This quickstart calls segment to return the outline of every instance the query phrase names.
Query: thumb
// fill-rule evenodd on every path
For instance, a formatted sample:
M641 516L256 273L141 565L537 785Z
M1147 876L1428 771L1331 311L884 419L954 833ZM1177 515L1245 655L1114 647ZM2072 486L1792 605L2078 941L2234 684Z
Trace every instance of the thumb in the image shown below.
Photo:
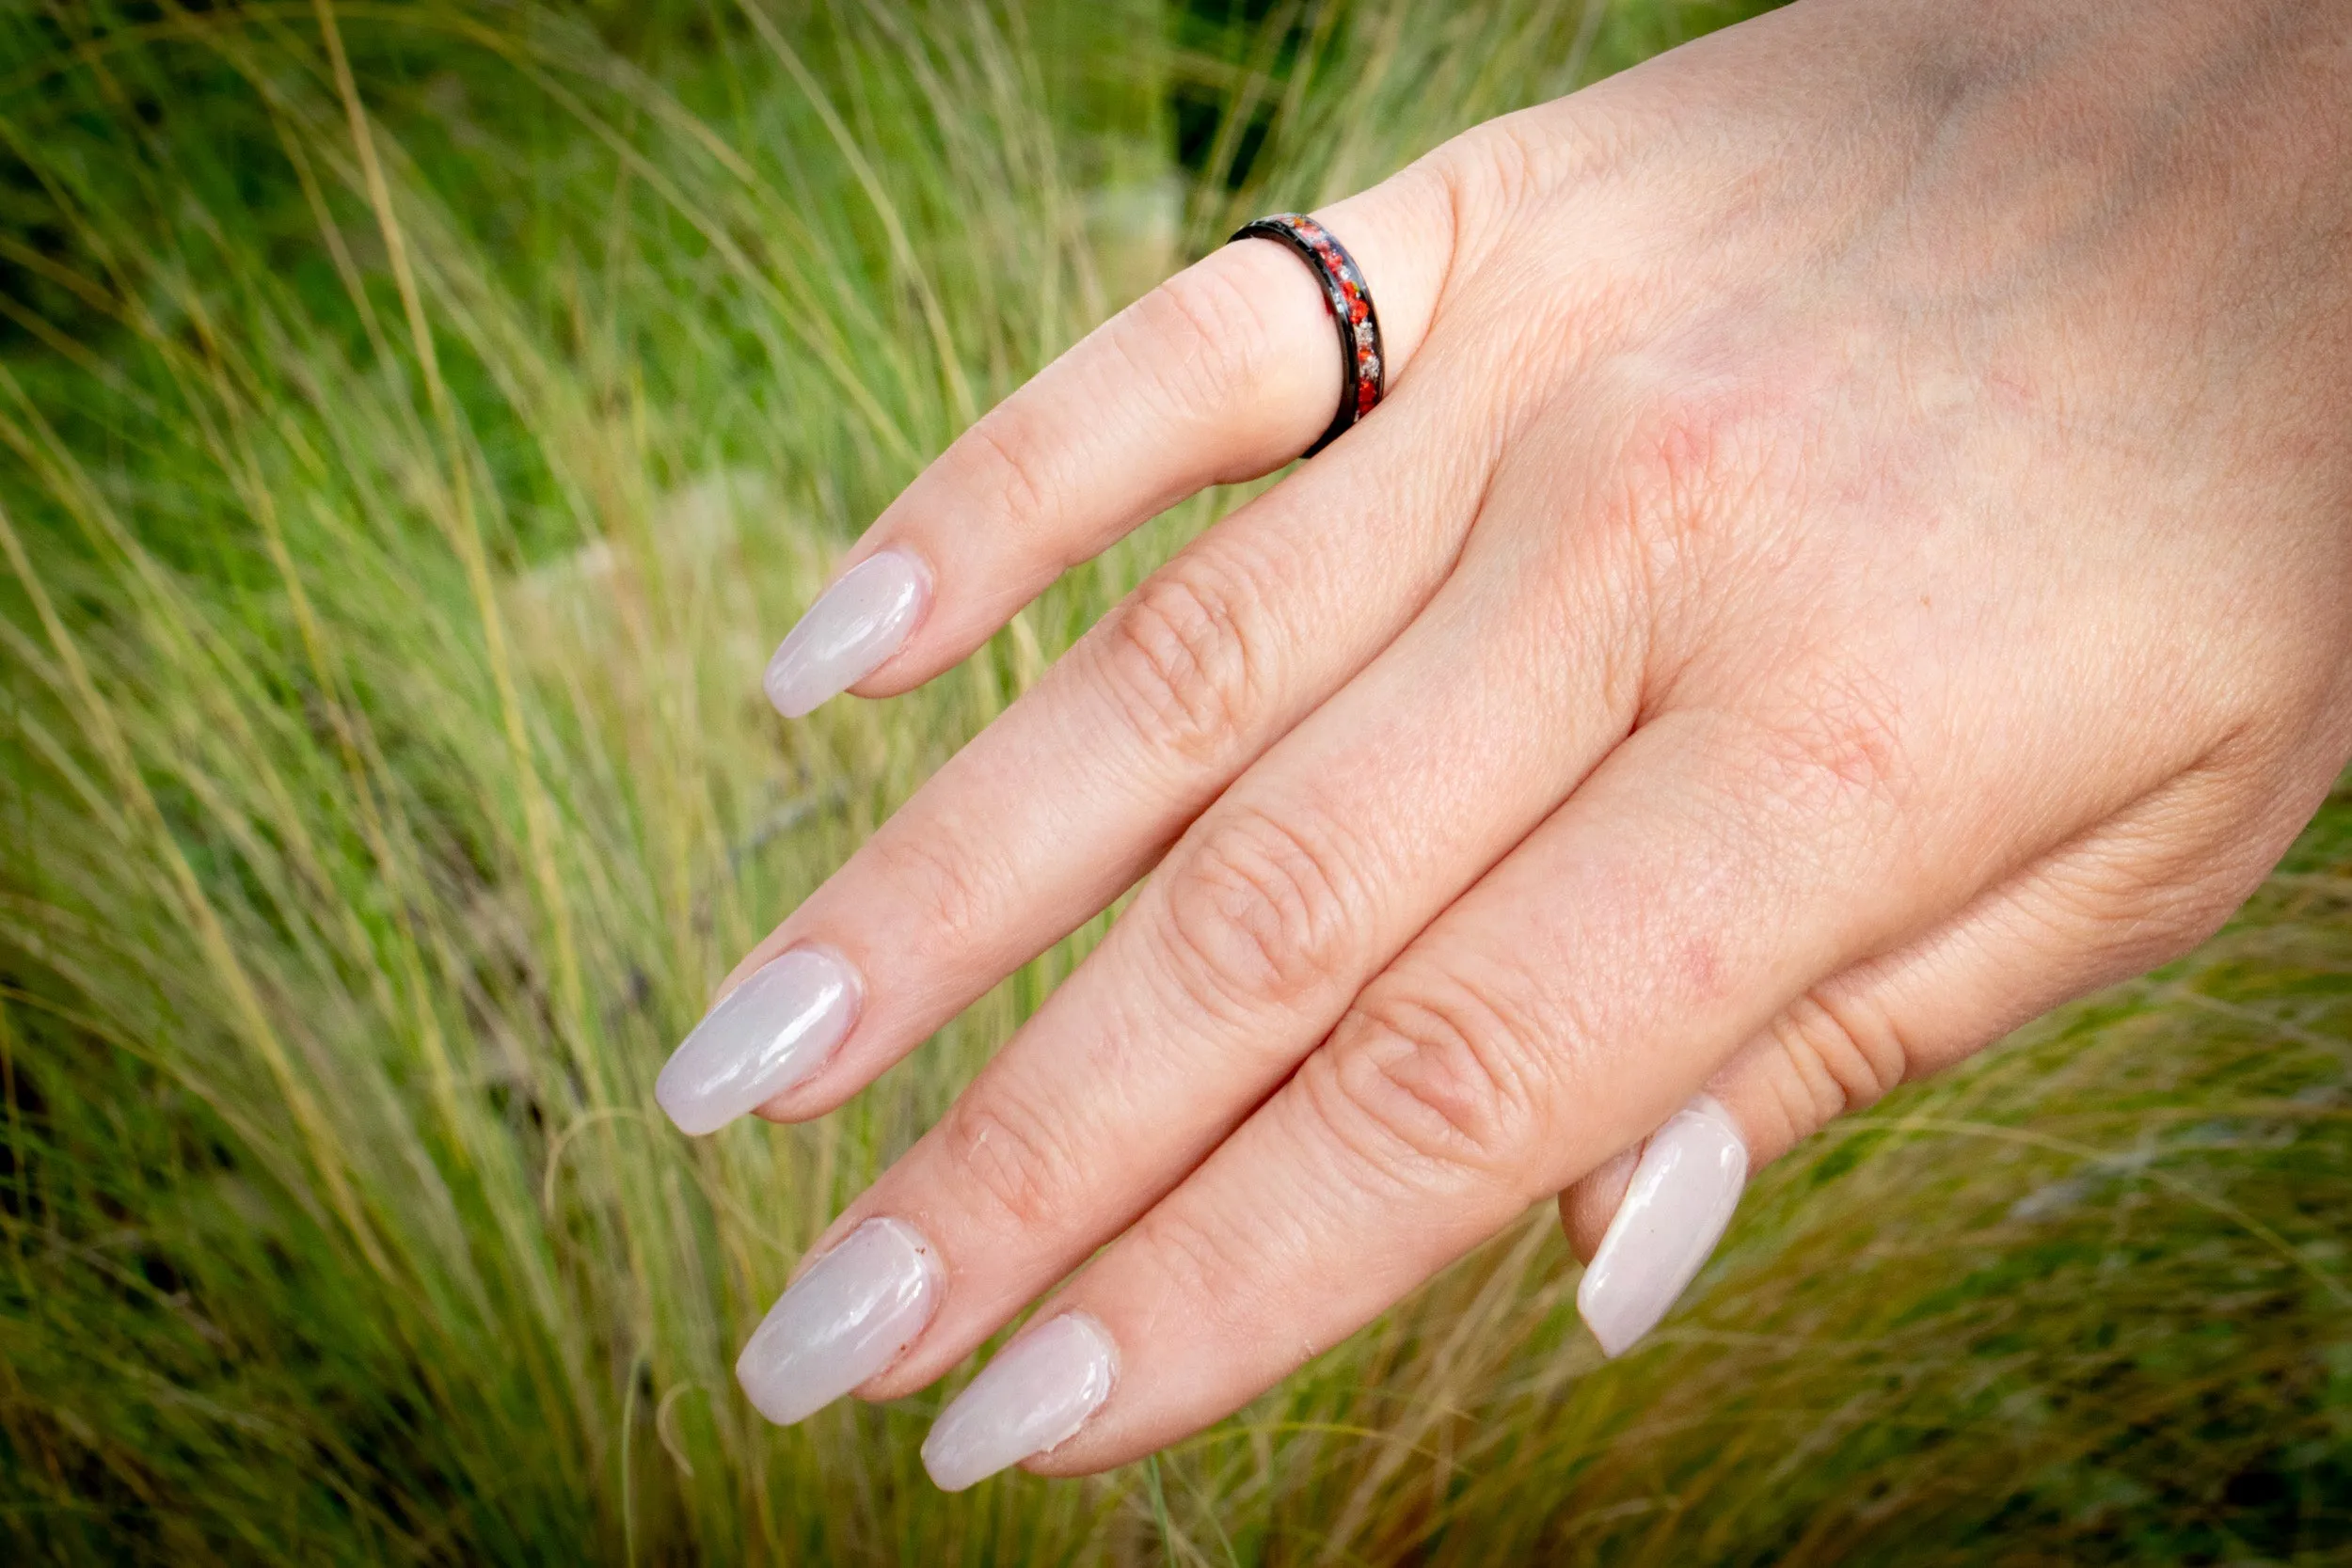
M1733 1056L1694 1101L1637 1147L1621 1151L1559 1196L1562 1227L1587 1269L1579 1290L1579 1309L1607 1355L1622 1354L1659 1323L1702 1268L1729 1222L1747 1177L1841 1115L1866 1107L1900 1084L1950 1066L2059 1004L2153 967L2201 942L2236 908L2292 837L2293 825L2265 832L2220 799L2213 775L2187 774L1979 895L1947 922L1905 947L1850 968L1798 998Z

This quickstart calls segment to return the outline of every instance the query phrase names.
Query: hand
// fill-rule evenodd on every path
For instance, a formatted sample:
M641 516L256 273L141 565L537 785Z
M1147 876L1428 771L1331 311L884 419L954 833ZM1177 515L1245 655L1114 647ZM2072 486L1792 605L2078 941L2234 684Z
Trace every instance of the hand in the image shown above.
M1386 328L1390 397L1363 424L1182 551L945 768L764 943L662 1077L661 1101L690 1132L745 1112L800 1120L834 1108L993 984L1150 874L1104 941L918 1144L841 1217L746 1351L739 1371L763 1410L790 1420L847 1390L889 1399L933 1381L1075 1267L1086 1265L941 1418L925 1457L951 1488L1017 1461L1061 1475L1129 1461L1232 1411L1552 1194L1590 1270L1580 1300L1613 1354L1654 1323L1711 1247L1748 1169L1899 1083L1958 1060L2051 1006L2185 951L2243 899L2326 794L2352 739L2352 7L1808 0L1557 103L1492 122L1319 215L1362 263ZM1092 335L966 433L880 518L769 672L779 707L904 690L961 660L1058 573L1189 491L1277 467L1323 429L1339 390L1338 354L1310 270L1275 244L1220 249Z

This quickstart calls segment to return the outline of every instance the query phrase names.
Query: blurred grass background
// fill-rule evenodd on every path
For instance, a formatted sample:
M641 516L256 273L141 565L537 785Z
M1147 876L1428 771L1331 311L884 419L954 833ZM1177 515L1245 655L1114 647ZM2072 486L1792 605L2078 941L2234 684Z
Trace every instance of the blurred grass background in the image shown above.
M1545 1211L1234 1419L1150 1464L1081 1484L1010 1478L947 1498L923 1481L914 1451L939 1394L770 1430L735 1395L730 1359L813 1232L941 1109L1100 927L1006 984L850 1108L812 1127L677 1138L651 1106L652 1074L734 958L1142 573L1233 498L1191 502L1067 579L966 666L920 694L779 723L759 698L760 663L841 546L959 428L1105 313L1254 212L1307 205L1370 182L1467 123L1567 88L1752 8L1679 0L644 0L555 7L528 0L13 0L0 37L0 1547L10 1561L1080 1563L2352 1561L2352 796L2340 795L2243 916L2193 958L2048 1021L1962 1073L1901 1095L1767 1172L1694 1298L1640 1354L1603 1368L1573 1318L1574 1266Z

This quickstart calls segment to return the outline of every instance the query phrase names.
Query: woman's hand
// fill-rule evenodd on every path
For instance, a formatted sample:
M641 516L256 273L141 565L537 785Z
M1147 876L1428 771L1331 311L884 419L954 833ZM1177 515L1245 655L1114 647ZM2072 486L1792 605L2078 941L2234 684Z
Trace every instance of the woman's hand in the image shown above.
M2185 951L2239 903L2317 805L2352 749L2352 7L2338 3L1808 0L1560 102L1490 123L1318 216L1356 253L1376 298L1390 356L1388 401L1328 451L1184 549L944 769L759 948L662 1078L662 1102L692 1132L752 1109L789 1121L833 1109L992 985L1150 873L1113 931L922 1140L843 1215L743 1356L754 1399L787 1420L847 1390L892 1398L933 1381L1080 1263L1087 1264L940 1420L925 1456L950 1488L1019 1460L1062 1474L1129 1461L1233 1410L1553 1193L1581 1253L1609 1239L1581 1299L1613 1354L1654 1323L1711 1246L1748 1169L1902 1081L1956 1061L2050 1006ZM878 521L769 672L779 707L905 690L960 660L1060 572L1191 490L1283 464L1329 420L1341 370L1313 275L1279 245L1249 240L1215 253L1095 333L960 438Z

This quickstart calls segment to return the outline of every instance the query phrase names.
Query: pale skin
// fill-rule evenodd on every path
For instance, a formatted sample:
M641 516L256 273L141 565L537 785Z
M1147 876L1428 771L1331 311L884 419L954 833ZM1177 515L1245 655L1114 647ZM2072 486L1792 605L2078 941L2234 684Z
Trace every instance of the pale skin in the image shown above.
M2310 817L2352 753L2352 6L2175 0L1804 0L1568 98L1485 125L1318 215L1362 264L1387 334L1389 397L1361 426L1182 550L942 770L742 963L737 980L791 946L823 944L864 976L854 1024L826 1064L760 1113L796 1122L837 1107L1002 977L1141 880L1116 927L933 1128L844 1213L815 1252L878 1216L917 1227L940 1264L936 1314L862 1396L889 1400L939 1379L1027 1307L1089 1313L1117 1346L1117 1383L1076 1433L1027 1464L1069 1475L1133 1461L1236 1409L1554 1195L1579 1254L1598 1244L1645 1137L1702 1089L1723 1104L1758 1165L1898 1085L1957 1062L2051 1006L2186 951L2235 909ZM874 524L842 568L889 549L922 563L931 595L904 644L854 691L887 698L960 661L1059 573L1185 494L1280 467L1321 432L1341 388L1330 324L1298 258L1254 240L1219 249L1077 345L954 443Z

